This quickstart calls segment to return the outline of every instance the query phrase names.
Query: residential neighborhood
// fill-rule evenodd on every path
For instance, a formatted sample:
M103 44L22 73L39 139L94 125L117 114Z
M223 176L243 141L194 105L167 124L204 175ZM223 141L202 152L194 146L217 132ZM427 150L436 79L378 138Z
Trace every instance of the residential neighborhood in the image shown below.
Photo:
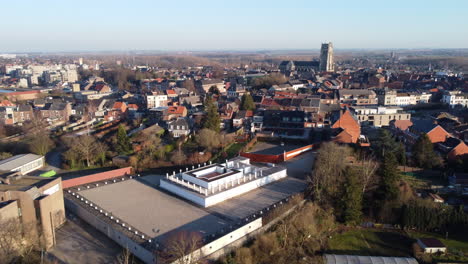
M0 45L0 263L45 264L117 263L218 264L322 263L339 264L402 263L421 264L468 263L468 55L466 38L449 39L447 23L462 30L468 26L462 19L467 5L428 2L426 7L416 6L427 27L413 27L416 22L399 6L415 4L396 1L394 10L382 3L342 3L342 7L324 7L322 3L287 3L287 8L273 1L266 4L252 3L139 3L139 7L117 1L110 6L85 1L79 4L53 3L59 13L26 7L31 16L40 18L37 25L24 17L12 3L5 3L5 8L18 11L16 21L6 10L5 39ZM366 12L377 14L374 21ZM65 27L69 32L59 39ZM406 32L403 38L394 31Z

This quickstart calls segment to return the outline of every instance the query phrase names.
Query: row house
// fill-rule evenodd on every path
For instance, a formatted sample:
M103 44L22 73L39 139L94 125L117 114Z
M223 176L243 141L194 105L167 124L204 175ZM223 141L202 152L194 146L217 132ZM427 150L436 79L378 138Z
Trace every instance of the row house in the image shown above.
M389 107L367 106L352 106L351 109L353 109L356 117L361 124L370 126L379 127L383 127L389 126L391 121L398 120L411 120L411 114L407 112L403 111L403 109L399 107Z
M202 80L199 80L196 84L200 92L208 93L209 89L214 86L215 87L219 90L220 93L225 93L226 91L224 81L220 79L206 79Z
M247 93L245 86L238 84L234 84L236 85L231 85L227 90L227 94L228 98L239 98L243 96L243 95Z
M457 138L451 137L444 142L441 142L437 143L437 147L440 152L446 155L447 159L450 161L456 161L457 159L461 159L467 156L468 154L468 146L461 140Z
M468 107L468 93L464 93L461 91L446 91L443 95L441 102L447 104L452 108L459 106L457 107Z
M376 94L374 91L365 89L342 89L344 90L339 90L340 100L341 104L352 105L377 105L378 101Z
M107 110L104 116L104 120L106 121L110 121L119 120L126 118L127 114L127 108L128 110L127 103L123 102L114 102L111 108Z
M233 120L233 127L234 127L238 128L250 123L248 122L252 119L253 115L253 111L249 110L242 110L235 113L235 117L231 120Z
M311 129L313 125L311 118L309 114L303 111L287 111L269 110L265 110L263 116L263 122L261 125L263 131L269 131L273 132L276 137L303 139L308 138ZM254 122L256 121L254 115Z
M414 144L417 140L421 134L427 134L427 135L432 143L436 143L445 142L451 135L444 129L439 125L432 120L412 120L413 125L412 125L405 131L403 131L404 140L410 144Z
M60 122L64 122L68 121L70 117L72 112L71 105L69 102L55 102L51 103L46 103L44 107L38 111L40 111L41 118L45 119L46 120L50 123Z
M423 93L414 93L407 92L409 93L397 93L395 99L395 105L400 106L417 105L415 104L429 103L432 94L423 92Z

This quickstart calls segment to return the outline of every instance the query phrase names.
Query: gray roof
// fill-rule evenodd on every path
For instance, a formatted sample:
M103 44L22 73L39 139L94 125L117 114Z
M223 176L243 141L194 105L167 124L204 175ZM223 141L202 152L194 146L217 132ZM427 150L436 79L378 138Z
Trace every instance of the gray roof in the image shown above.
M433 120L425 119L415 119L411 120L413 123L412 129L416 130L422 133L427 133L434 129L434 128L438 126Z
M20 154L0 161L0 170L5 171L10 171L30 162L34 161L43 157L43 156L32 154Z
M17 111L20 112L32 111L32 106L27 104L21 104L17 106L19 107L18 108Z
M392 257L370 256L344 255L333 255L327 254L324 256L327 264L418 264L417 259L406 257Z
M341 89L343 90L339 90L340 95L350 95L355 96L370 95L375 94L375 92L371 90L365 89Z

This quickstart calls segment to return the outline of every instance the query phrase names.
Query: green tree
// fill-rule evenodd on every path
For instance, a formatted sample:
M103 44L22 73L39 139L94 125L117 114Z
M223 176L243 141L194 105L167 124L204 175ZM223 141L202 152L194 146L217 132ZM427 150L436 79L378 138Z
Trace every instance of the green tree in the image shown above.
M347 177L345 185L345 190L344 194L342 198L343 212L343 219L345 223L350 224L359 224L362 214L362 184L360 179L359 174L355 169L348 167L347 172Z
M253 99L253 97L248 93L247 93L243 95L241 99L241 110L255 110L255 105Z
M417 166L422 168L429 169L439 166L441 163L440 159L434 151L432 143L427 135L428 134L422 134L415 143L413 147L413 157L415 162Z
M375 152L379 159L383 159L383 158L386 154L387 153L393 153L397 152L398 148L398 144L394 139L388 130L382 129L380 129L377 141L373 144Z
M395 200L398 196L398 188L397 183L400 178L399 173L397 169L397 162L394 153L386 153L383 161L379 169L378 173L381 178L379 186L378 195L379 201L383 202Z
M119 125L118 131L117 134L117 142L116 149L119 154L128 154L131 150L132 149L131 146L130 141L124 126L123 125Z
M216 85L214 85L210 87L208 92L210 93L208 94L214 94L219 95L220 93L220 92Z
M396 156L397 159L399 164L404 166L405 164L406 166L406 152L404 144L401 142L400 142L397 149Z
M219 133L220 129L220 118L217 107L214 103L211 97L208 96L205 101L205 105L204 103L206 114L206 118L205 118L203 127L209 129L210 129L218 133Z

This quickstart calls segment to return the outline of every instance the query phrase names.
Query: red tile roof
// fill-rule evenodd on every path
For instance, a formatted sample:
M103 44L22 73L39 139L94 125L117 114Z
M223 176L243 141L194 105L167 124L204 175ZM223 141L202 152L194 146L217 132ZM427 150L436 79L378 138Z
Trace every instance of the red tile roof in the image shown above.
M409 120L395 120L394 122L394 126L399 129L403 131L406 130L414 124Z
M347 109L333 125L332 128L341 128L345 131L351 136L353 143L357 142L359 138L361 130L360 126L357 120L355 120L350 111ZM345 143L349 143L347 142L342 142Z
M167 109L168 114L179 114L183 115L186 110L187 109L183 106L176 106L172 107L168 107L168 111Z

